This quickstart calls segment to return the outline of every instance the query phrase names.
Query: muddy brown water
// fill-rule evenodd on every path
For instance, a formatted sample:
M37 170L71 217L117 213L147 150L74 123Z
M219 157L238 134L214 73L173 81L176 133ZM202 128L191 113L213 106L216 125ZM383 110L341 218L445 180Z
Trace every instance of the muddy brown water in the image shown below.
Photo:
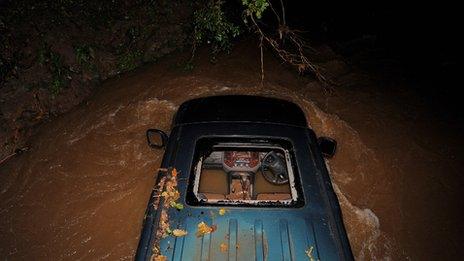
M459 190L462 183L462 140L458 129L450 127L449 123L429 115L426 106L410 92L371 86L342 88L333 94L326 94L316 83L301 79L267 56L265 60L266 78L264 85L260 85L258 52L245 46L239 47L231 55L211 65L203 54L193 72L184 72L176 65L183 58L173 58L106 82L86 103L40 127L31 141L31 151L10 160L0 168L0 256L9 260L30 259L37 260L74 259L132 259L137 245L147 201L153 185L155 172L161 162L162 152L148 149L143 132L148 128L155 127L168 131L173 114L183 101L196 97L221 94L253 94L283 98L293 101L301 106L317 134L335 137L339 143L339 153L328 162L334 184L343 212L344 220L355 257L359 260L391 259L396 260L410 259L414 260L451 259L462 253L460 236L463 231L458 210L464 206L459 199ZM344 77L346 81L358 81L351 76Z

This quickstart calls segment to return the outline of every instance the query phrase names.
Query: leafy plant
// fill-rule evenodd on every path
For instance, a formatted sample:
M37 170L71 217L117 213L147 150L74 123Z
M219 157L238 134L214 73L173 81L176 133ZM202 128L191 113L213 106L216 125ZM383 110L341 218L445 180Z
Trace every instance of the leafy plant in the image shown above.
M210 0L205 6L194 13L194 50L199 45L205 42L212 45L212 51L214 55L221 51L229 51L231 46L231 40L240 34L239 26L236 25L229 21L222 9L223 1L221 0Z
M123 54L119 57L118 66L119 70L122 71L130 71L136 68L137 64L140 59L142 55L142 52L138 50L134 51L130 51Z
M48 45L44 44L42 44L40 48L38 50L37 55L38 63L43 66L44 65L48 62L49 52L50 54L50 49Z
M79 64L82 65L89 63L90 61L93 57L93 52L92 48L87 45L81 45L75 47L76 59Z
M50 69L52 74L51 91L53 95L54 95L58 94L61 90L61 89L67 85L67 81L69 76L69 71L63 64L61 55L57 53L51 51L50 54Z
M242 0L242 3L245 8L245 13L248 15L253 15L257 17L255 18L261 19L263 13L267 8L269 5L269 4L267 0Z
M51 50L49 46L45 42L38 51L37 59L39 64L47 67L47 68L51 74L51 81L49 84L49 89L52 95L56 95L60 92L62 88L66 87L68 80L70 77L70 72L68 68L64 64L61 55Z
M95 57L93 48L92 48L88 45L83 44L85 45L81 45L74 47L76 58L77 63L83 68L87 70L93 71L96 69L94 63L93 65L92 61Z

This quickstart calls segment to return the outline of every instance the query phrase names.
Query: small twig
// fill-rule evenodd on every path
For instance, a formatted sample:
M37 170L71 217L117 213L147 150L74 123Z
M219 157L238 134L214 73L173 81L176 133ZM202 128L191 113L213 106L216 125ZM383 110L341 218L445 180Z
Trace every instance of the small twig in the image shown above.
M280 0L282 12L282 15L283 25L286 26L286 20L285 9L284 5L283 0Z
M273 7L273 6L270 1L267 1L269 5L269 6L275 15L277 20L278 20L278 23L280 26L281 22L280 17L276 11Z
M193 63L194 58L196 53L197 45L197 39L196 41L195 37L197 33L197 30L195 26L194 31L194 37L192 45L191 59L190 57L189 63Z
M8 160L12 157L16 155L16 153L13 153L7 156L1 160L0 161L0 165L7 161Z
M260 47L261 69L261 86L263 86L264 80L264 70L263 53L263 36L261 36L260 39Z
M8 155L2 159L0 161L0 165L1 165L16 155L23 154L21 153L25 152L29 150L29 147L25 147L17 149L14 152Z
M302 37L298 36L293 30L288 29L288 27L282 28L286 30L282 32L280 27L279 29L279 34L285 33L289 40L292 45L296 48L295 52L291 52L281 47L277 41L264 33L252 14L247 15L251 21L256 33L260 36L260 47L262 53L262 44L263 40L272 47L278 56L285 62L293 66L302 74L306 71L312 72L321 83L325 84L324 88L335 83L329 79L328 79L322 71L321 68L309 60L309 58L305 54L305 49L310 48L305 42Z

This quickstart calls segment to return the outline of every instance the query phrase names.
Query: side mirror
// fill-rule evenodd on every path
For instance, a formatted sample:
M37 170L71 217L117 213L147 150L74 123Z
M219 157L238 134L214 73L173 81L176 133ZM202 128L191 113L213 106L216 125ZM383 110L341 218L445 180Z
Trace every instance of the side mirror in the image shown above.
M335 155L337 147L337 143L336 140L333 139L328 137L319 137L317 140L319 148L322 154L325 158L331 158Z
M148 129L146 132L146 136L148 145L152 148L156 149L160 149L165 147L167 143L168 139L168 135L164 132L162 130L154 129Z

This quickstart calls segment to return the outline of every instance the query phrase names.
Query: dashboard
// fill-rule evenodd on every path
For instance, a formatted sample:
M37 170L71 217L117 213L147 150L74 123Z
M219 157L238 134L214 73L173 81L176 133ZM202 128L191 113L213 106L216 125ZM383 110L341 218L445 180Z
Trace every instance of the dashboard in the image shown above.
M226 171L239 171L256 172L259 166L260 162L260 157L259 152L251 151L225 151L224 153L223 166Z
M233 171L236 172L256 172L260 166L260 162L262 158L266 154L265 152L249 151L215 151L210 154L210 156L204 160L204 165L212 167L217 167L221 166L227 172Z

